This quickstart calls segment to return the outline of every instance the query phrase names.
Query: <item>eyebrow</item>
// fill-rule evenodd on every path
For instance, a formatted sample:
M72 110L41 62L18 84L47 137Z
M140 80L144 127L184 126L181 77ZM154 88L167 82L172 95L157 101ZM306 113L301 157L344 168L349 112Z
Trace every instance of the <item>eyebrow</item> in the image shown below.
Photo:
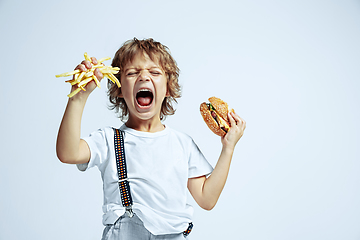
M133 70L131 69L138 70L142 68L139 67L132 66L128 68L126 68L124 72L125 72L129 70ZM159 66L152 66L148 68L145 69L149 70L157 68L155 69L159 69L163 71L165 71Z

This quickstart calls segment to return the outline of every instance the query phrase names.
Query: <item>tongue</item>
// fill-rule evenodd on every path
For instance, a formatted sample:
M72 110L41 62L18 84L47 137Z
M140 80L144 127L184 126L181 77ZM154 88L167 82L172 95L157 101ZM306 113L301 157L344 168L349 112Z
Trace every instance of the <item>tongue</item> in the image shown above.
M139 104L139 105L143 106L147 106L150 105L150 104L152 100L152 98L150 97L138 97L137 100Z

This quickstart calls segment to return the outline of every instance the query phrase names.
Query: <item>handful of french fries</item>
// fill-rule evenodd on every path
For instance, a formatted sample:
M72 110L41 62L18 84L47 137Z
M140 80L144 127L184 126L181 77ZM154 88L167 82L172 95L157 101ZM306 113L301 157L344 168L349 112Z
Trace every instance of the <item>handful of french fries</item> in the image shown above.
M102 62L112 59L109 57L102 58L98 60L98 64L94 65L91 60L87 53L85 52L84 54L85 60L89 61L92 65L92 69L87 69L87 71L80 71L79 69L61 74L55 75L57 78L60 77L66 77L74 75L73 79L65 81L66 82L70 83L72 86L76 84L77 88L69 94L67 96L70 98L74 96L81 91L81 90L86 91L85 87L90 81L94 80L97 86L97 87L101 88L100 82L94 74L95 69L98 68L103 75L114 83L120 88L121 86L119 80L113 75L118 73L120 69L120 68L117 67L105 66Z

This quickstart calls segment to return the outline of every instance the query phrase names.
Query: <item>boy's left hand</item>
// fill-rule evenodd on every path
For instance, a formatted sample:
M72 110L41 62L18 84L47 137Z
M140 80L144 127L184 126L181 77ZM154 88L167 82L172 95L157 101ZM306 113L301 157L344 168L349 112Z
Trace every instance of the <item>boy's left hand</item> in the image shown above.
M228 117L230 121L230 129L227 134L223 137L222 137L221 141L224 147L230 147L234 148L237 143L242 136L246 127L246 123L245 120L244 120L235 113L231 112L229 112L228 115Z

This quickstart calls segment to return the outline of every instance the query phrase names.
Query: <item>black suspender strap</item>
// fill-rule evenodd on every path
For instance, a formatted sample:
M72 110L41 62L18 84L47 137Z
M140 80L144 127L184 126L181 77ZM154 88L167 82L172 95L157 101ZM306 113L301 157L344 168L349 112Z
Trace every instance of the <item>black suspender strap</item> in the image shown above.
M130 187L129 182L127 176L126 162L123 136L122 131L121 133L119 129L114 129L114 139L115 155L119 181L118 181L120 192L122 204L126 209L127 214L128 213L129 217L133 217L132 206L132 199L130 191Z
M183 233L184 236L188 236L190 233L193 227L193 223L191 221L188 226L187 231L186 229Z

